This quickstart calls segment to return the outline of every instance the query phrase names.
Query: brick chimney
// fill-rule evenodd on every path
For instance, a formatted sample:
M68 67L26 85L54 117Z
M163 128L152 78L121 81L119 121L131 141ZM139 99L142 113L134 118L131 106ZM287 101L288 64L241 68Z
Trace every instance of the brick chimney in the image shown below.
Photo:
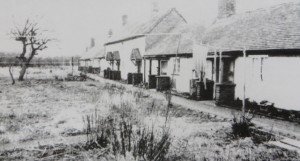
M157 16L159 12L159 6L157 1L153 1L155 2L152 2L152 6L151 15L153 17Z
M110 28L108 31L108 38L111 38L113 35L113 30Z
M90 48L93 48L95 45L95 40L96 39L92 38L91 37Z
M219 0L218 5L218 17L219 19L224 18L230 17L230 16L235 14L235 10L236 4L235 0Z
M126 15L122 15L122 26L125 26L127 24L128 20L128 16L125 14Z

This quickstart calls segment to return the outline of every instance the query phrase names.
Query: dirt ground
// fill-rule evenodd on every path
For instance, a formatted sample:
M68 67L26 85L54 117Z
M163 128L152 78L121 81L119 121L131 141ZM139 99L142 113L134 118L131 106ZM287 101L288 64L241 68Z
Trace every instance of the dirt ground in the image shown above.
M122 159L111 156L109 152L103 152L103 150L85 150L80 147L86 143L83 118L84 116L92 114L97 110L99 115L104 117L109 115L112 111L112 106L120 107L125 104L134 109L134 119L143 126L160 130L164 128L166 108L166 102L165 98L153 98L146 91L138 90L129 90L117 85L113 85L89 80L85 82L67 82L54 80L54 77L64 77L69 70L58 68L50 69L33 69L28 71L26 81L11 85L11 81L2 68L0 74L0 160L62 160L66 159L73 160L122 160ZM300 159L299 154L295 151L286 150L267 143L267 141L259 142L251 137L236 139L231 135L231 120L216 115L203 112L197 112L174 104L170 110L170 117L168 121L168 127L170 131L172 141L167 160L183 160L181 161L196 160L295 160ZM42 75L47 75L46 80ZM128 160L128 158L123 158L123 160Z

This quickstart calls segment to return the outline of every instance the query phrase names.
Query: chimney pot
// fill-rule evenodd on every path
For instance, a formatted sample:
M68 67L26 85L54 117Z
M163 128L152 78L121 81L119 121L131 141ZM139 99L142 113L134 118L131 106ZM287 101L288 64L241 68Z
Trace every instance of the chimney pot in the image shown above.
M128 16L127 15L123 15L122 18L122 26L125 26L127 24L128 20Z
M95 45L95 39L93 38L91 38L91 41L90 48L93 48Z

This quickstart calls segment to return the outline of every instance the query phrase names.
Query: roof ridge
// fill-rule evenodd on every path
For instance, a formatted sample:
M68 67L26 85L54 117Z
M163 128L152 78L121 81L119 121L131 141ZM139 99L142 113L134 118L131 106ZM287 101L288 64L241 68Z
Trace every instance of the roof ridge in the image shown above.
M172 8L174 11L175 12L187 23L186 19L181 15L183 14L180 14L178 10L176 8Z
M298 2L286 2L278 4L265 7L261 7L256 9L243 12L239 14L236 15L239 15L248 14L264 11L268 11L276 9L282 7L286 5L293 5L291 4L295 5L297 4L299 5L300 3Z
M257 9L251 10L250 10L236 14L233 15L229 17L225 18L218 19L216 20L221 20L231 18L231 17L243 15L250 14L263 11L268 11L273 10L277 8L279 8L286 5L300 5L300 2L286 2L278 4L265 7L255 8Z
M221 47L227 47L223 50L240 50L244 46L248 46L250 48L247 50L256 50L279 49L299 49L300 45L297 40L299 39L300 35L296 34L300 32L297 28L299 24L299 19L300 3L282 3L279 5L275 5L267 7L264 9L254 10L251 12L247 12L242 14L238 14L227 18L221 19L210 26L206 31L203 37L203 43Z
M259 12L269 12L285 6L290 5L300 5L300 3L298 2L286 2L282 3L270 6L258 8L253 10L247 11L236 15L242 15L255 14Z
M151 33L163 20L173 12L174 12L181 17L184 21L185 22L187 23L186 19L178 12L176 8L172 7L174 8L169 9L169 11L158 19L157 22L152 26L154 27L150 27L152 28L147 32L145 33Z
M225 18L218 19L218 18L214 20L211 24L212 25L209 25L208 29L212 26L213 26L217 23L221 21L227 21L228 19L232 19L236 17L246 16L259 13L262 12L269 12L277 9L286 5L300 5L300 3L298 2L286 2L282 3L270 6L258 8L253 10L246 11L241 13L235 14L229 17Z

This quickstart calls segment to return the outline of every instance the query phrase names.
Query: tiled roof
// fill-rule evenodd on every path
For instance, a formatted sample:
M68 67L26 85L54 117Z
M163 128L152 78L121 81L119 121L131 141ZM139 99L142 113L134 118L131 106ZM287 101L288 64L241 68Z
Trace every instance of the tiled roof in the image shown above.
M105 54L104 49L102 45L100 46L101 45L90 48L87 52L86 51L80 59L82 60L86 60L96 58L104 58L105 56Z
M174 34L168 35L150 35L146 36L146 51L145 56L162 56L166 55L183 54L192 54L193 50L193 41L197 40L200 41L202 36L204 32L204 27L199 25L195 26L193 26L185 24L182 24L177 26L176 25L176 29L174 29Z
M215 22L207 31L203 39L203 43L219 48L224 51L233 51L242 50L245 46L246 50L260 50L283 49L300 49L300 3L287 3L268 8L262 9L257 10L238 15L234 15L228 18L220 19Z
M179 23L184 22L186 23L186 21L178 11L174 8L172 8L167 12L163 14L156 16L149 20L148 21L128 24L122 27L119 32L115 33L111 39L106 43L106 45L125 40L130 39L130 38L144 35L148 34L159 33L168 33L172 31L174 27L175 26Z

